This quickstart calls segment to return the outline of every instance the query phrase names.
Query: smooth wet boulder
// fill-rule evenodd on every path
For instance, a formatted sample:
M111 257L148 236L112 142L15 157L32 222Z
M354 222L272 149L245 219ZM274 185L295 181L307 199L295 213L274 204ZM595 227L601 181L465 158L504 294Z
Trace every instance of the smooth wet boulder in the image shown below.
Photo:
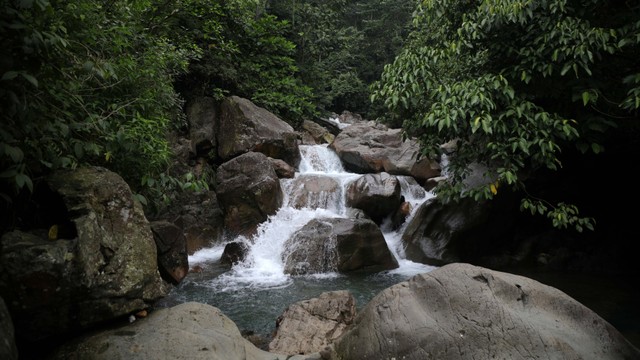
M361 209L372 219L380 225L383 219L395 212L402 202L401 195L401 186L399 181L396 177L384 172L376 174L367 174L352 182L347 186L346 195L346 204L351 207Z
M356 306L355 299L347 290L323 292L319 297L295 303L289 306L277 320L275 336L268 346L270 352L290 355L301 354L308 354L321 351L332 342L343 334L347 328L353 321L356 315Z
M494 200L477 202L469 198L463 199L459 202L442 203L438 198L430 199L421 204L407 225L402 235L403 242L407 259L417 262L435 265L442 265L454 262L489 263L497 264L505 261L514 250L513 233L516 222L515 217L519 214L518 205L511 196L498 196Z
M283 261L285 265L285 273L300 275L336 271L344 273L354 271L368 271L375 272L397 268L399 263L391 253L379 228L373 221L366 219L325 218L312 220L295 233L286 241L284 246Z
M226 244L220 259L220 263L227 265L233 265L244 260L249 249L248 245L243 242L238 241L236 242L231 242Z
M217 138L218 144L218 153L222 160L227 161L241 154L253 151L262 153L270 157L283 160L293 167L297 167L300 161L300 156L298 146L298 133L288 124L269 111L254 104L249 100L235 96L231 96L222 101L219 129Z
M297 208L322 208L326 209L331 208L339 201L342 196L342 189L337 180L329 176L310 174L301 174L287 184L288 194L288 205Z
M49 197L45 205L57 208L40 214L55 220L48 229L36 230L30 233L15 231L4 234L0 241L0 291L12 314L17 336L24 341L31 342L98 324L145 308L166 294L167 290L158 272L156 247L150 227L139 203L135 201L128 186L120 176L103 168L90 167L56 172L47 179Z
M86 337L63 346L54 355L51 359L88 359L103 360L125 359L129 360L168 359L247 360L283 360L289 357L262 351L243 338L237 326L217 308L204 304L189 302L172 307L156 310L147 317L136 321L132 324Z
M419 275L384 290L373 299L360 311L351 330L335 342L335 359L451 359L591 359L595 360L640 358L640 351L628 342L618 331L592 311L562 292L528 278L461 263L448 265L428 273Z

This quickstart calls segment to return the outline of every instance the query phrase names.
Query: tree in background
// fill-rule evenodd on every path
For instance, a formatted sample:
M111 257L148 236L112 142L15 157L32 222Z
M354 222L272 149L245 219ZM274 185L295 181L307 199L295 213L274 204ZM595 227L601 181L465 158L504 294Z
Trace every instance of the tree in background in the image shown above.
M167 170L171 156L166 136L170 131L184 127L183 96L206 95L218 97L231 94L247 97L283 116L293 124L316 112L310 101L310 90L295 79L294 45L281 35L287 25L262 11L258 1L250 0L137 0L81 0L77 1L17 0L1 0L0 5L0 44L3 50L0 60L0 105L2 120L0 132L0 189L4 210L20 195L28 197L38 179L50 171L61 168L73 168L82 164L104 166L119 173L130 185L141 201L160 205L167 192L183 186L198 188L206 183L170 177Z
M73 168L81 164L105 166L119 173L136 189L140 189L142 178L156 176L165 169L170 155L165 135L170 126L180 121L182 102L173 89L173 77L186 71L189 61L198 55L193 49L171 43L167 38L153 35L142 21L149 2L83 0L79 1L3 1L1 5L0 35L3 51L0 61L0 104L2 116L2 128L0 132L0 159L3 200L10 203L12 196L27 188L31 192L39 177L56 168Z
M581 217L576 206L562 202L552 203L527 191L526 180L543 170L556 170L563 165L561 151L601 152L611 129L624 126L626 132L636 131L640 101L640 7L637 3L600 0L575 1L567 0L535 1L487 0L424 0L413 20L414 27L407 45L393 63L387 66L372 96L373 101L381 101L393 114L389 121L402 123L406 134L420 138L424 156L439 156L443 142L455 141L456 151L449 164L450 180L437 188L438 195L446 199L469 197L489 200L506 186L525 192L520 208L548 216L556 227L593 228L593 219ZM470 185L467 181L471 162L487 166L484 184Z
M300 69L300 79L313 89L313 101L323 111L341 112L346 109L364 114L370 111L369 92L369 85L379 77L384 64L389 63L398 52L408 32L411 14L415 7L415 2L407 0L395 1L388 0L380 1L363 0L357 1L333 0L329 1L307 0L270 0L267 6L267 11L290 23L288 37L296 46L296 63Z
M295 62L295 45L283 36L288 28L287 22L277 20L274 16L267 14L261 1L253 0L183 0L177 11L175 2L169 1L159 2L153 9L153 13L170 15L155 15L162 20L163 34L178 43L189 43L197 46L201 54L200 58L190 64L188 73L180 77L176 88L187 98L195 96L210 96L219 99L229 95L236 95L247 98L279 115L294 126L302 122L303 118L315 115L315 106L311 101L312 96L311 89L303 84L298 77L298 68Z

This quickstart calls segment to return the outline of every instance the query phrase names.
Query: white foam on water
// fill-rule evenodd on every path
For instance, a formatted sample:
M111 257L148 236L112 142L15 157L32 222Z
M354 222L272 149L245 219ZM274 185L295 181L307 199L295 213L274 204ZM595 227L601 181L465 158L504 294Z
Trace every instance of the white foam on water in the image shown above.
M284 273L285 265L283 259L286 241L298 230L310 221L319 218L345 218L347 209L345 203L347 185L362 175L349 173L345 171L339 158L327 145L304 145L300 147L302 157L299 169L294 179L281 179L284 195L283 206L265 222L260 225L256 235L249 239L240 238L234 241L244 241L250 246L245 260L233 266L231 270L212 280L211 285L223 291L231 291L244 288L270 289L289 286L292 280L290 275ZM413 262L405 259L401 236L407 224L411 220L420 204L434 196L431 192L426 192L412 177L398 176L404 200L410 204L411 211L403 225L397 230L391 230L388 222L381 226L388 247L399 263L399 268L387 273L392 274L410 275L431 271L434 267ZM221 257L224 245L198 251L189 258L190 263L213 261ZM333 271L324 274L304 275L320 279L341 276ZM318 181L320 185L309 185L307 181ZM323 186L332 190L325 191Z

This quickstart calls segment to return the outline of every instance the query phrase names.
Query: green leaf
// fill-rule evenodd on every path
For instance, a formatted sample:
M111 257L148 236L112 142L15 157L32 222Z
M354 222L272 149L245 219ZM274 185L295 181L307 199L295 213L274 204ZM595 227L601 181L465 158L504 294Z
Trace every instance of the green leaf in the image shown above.
M23 77L33 85L36 87L38 87L38 82L36 78L29 74L24 72L22 72L19 74Z
M5 145L4 150L5 153L10 156L14 163L18 163L22 162L24 158L24 154L20 148L7 145Z
M17 174L17 170L15 169L10 169L6 170L1 173L0 174L0 178L12 178L16 176Z
M0 80L10 80L16 78L18 74L18 72L14 71L9 71L5 72Z
M590 99L590 95L589 91L584 91L582 94L583 105L585 106L589 103Z
M33 192L33 184L29 176L26 175L22 173L18 173L15 178L16 184L17 185L19 189L22 189L25 185L29 190L31 192Z

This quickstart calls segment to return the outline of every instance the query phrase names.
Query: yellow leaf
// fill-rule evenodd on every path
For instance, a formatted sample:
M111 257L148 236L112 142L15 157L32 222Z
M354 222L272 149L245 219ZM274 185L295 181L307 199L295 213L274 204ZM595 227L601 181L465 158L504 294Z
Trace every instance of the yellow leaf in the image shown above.
M491 184L490 187L490 189L493 195L496 195L497 193L497 188L496 184Z
M107 162L111 160L112 155L111 152L106 152L105 155L105 159Z
M49 240L56 240L58 236L58 225L52 225L49 230L48 232L48 236Z

